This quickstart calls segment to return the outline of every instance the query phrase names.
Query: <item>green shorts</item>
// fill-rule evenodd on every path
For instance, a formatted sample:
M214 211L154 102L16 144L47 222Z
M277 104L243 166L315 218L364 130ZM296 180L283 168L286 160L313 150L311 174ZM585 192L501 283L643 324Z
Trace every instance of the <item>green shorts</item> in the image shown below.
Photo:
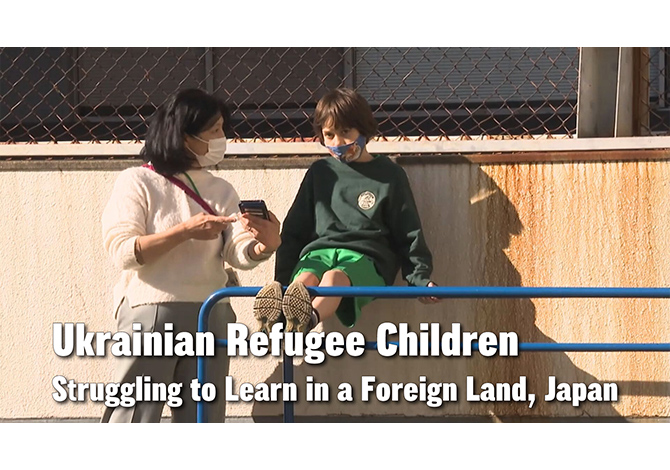
M354 251L346 249L318 249L307 253L300 259L293 272L292 281L303 272L313 273L320 281L325 272L331 270L339 270L345 273L353 286L386 286L384 279L379 275L373 262L369 257ZM374 297L343 297L336 313L342 324L352 328L360 317L362 307L373 301Z

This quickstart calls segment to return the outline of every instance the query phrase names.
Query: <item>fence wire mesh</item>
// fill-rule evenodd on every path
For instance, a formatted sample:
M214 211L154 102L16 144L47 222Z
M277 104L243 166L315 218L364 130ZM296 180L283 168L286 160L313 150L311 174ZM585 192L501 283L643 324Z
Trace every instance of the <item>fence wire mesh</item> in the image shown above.
M648 78L649 98L648 107L649 111L648 118L648 122L643 122L644 133L648 135L670 135L670 48L650 48L648 63Z
M146 132L147 119L169 94L186 87L199 87L218 95L231 104L234 117L232 138L283 141L308 140L313 137L309 120L317 100L329 89L340 86L354 87L369 101L379 121L382 136L399 138L479 135L520 136L574 133L578 60L577 48L453 48L401 49L395 48L2 48L0 52L0 114L2 118L2 142L35 142L126 141L141 140Z
M530 138L549 135L575 136L576 120L579 48L157 48L0 48L0 142L97 142L138 141L144 138L148 118L172 92L188 87L199 87L219 96L231 105L233 116L233 140L296 141L313 140L310 118L317 100L328 90L343 85L357 89L370 103L380 125L380 134L389 139L437 139L488 136L496 138ZM668 51L656 48L650 54L650 106L649 133L668 132Z

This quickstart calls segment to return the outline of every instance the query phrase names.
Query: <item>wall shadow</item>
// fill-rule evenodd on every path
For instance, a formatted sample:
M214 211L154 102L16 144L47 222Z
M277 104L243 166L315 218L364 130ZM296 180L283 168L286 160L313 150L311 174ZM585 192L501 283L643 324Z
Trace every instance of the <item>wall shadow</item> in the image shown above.
M577 407L565 402L545 402L544 397L548 390L548 377L553 374L558 382L591 384L602 382L575 364L565 352L523 352L517 357L501 357L485 358L476 353L470 358L380 358L375 351L368 351L363 358L329 358L320 367L296 362L295 381L300 387L299 400L296 404L296 420L319 421L464 421L584 420L595 421L624 421L611 402L585 402ZM505 252L513 237L520 235L524 229L517 210L495 181L477 164L426 165L408 170L424 225L427 239L435 258L435 279L440 285L503 286L523 286L523 279ZM532 299L447 299L437 306L424 306L413 300L378 299L368 307L355 330L363 332L368 340L374 340L378 325L384 321L408 323L412 331L418 331L421 322L440 322L442 331L451 330L452 321L460 323L464 331L516 332L521 342L554 343L536 324L536 308ZM360 390L360 376L373 375L381 382L416 382L419 375L426 375L431 382L451 381L459 385L458 403L446 403L437 408L428 408L422 403L359 402L339 403L333 398L339 382L351 382L357 395ZM465 376L474 376L477 383L516 383L522 375L528 378L528 390L537 396L533 409L524 402L466 402L465 397ZM618 397L626 395L668 396L668 382L651 382L621 381ZM307 375L332 383L330 403L304 403L304 380ZM277 420L282 408L281 403L255 403L251 414L256 421ZM324 331L351 332L335 321L324 324ZM267 383L282 382L281 365L267 379Z
M479 367L487 381L494 383L516 381L521 375L532 381L537 400L532 413L526 413L515 404L496 402L490 408L490 413L503 419L511 419L520 414L569 417L574 416L599 417L615 417L619 415L611 403L584 402L578 408L564 402L545 402L544 397L548 391L548 377L553 374L558 382L591 384L600 382L595 377L576 366L565 352L527 352L513 358L494 357L490 358L476 357ZM513 237L521 234L524 228L515 207L497 184L478 166L472 164L471 168L476 174L480 198L471 199L470 210L475 218L486 222L486 227L480 233L484 236L471 238L474 249L482 253L480 277L475 284L490 286L520 286L524 285L520 274L505 253ZM532 299L476 299L475 331L513 331L517 333L521 342L540 343L556 343L553 339L544 334L536 325L536 309Z

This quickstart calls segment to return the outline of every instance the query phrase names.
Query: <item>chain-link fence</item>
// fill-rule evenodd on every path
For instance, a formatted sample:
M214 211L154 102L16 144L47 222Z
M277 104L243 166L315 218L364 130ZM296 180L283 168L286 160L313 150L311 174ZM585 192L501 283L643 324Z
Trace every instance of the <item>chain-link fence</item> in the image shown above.
M649 110L648 123L644 126L645 134L651 134L670 135L670 48L650 48L649 55L649 74L648 78L649 96Z
M370 103L379 122L381 135L387 138L429 138L491 136L510 138L575 134L579 52L578 48L156 48L0 48L0 142L104 142L143 140L148 118L172 92L188 87L199 87L216 94L232 105L234 140L262 140L297 141L313 139L310 118L317 100L328 90L341 85L357 89ZM664 133L670 129L668 114L668 51L656 48L650 55L650 133Z

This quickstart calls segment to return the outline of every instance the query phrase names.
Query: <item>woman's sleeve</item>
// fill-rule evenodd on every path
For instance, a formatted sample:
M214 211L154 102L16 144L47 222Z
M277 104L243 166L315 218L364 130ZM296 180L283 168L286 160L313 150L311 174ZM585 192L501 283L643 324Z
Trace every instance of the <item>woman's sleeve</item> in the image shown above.
M256 242L252 234L244 229L240 222L234 222L225 230L225 241L222 254L224 260L230 265L235 268L243 270L249 270L259 265L264 260L255 260L250 257L249 251Z
M146 234L146 222L148 207L146 187L130 172L126 170L121 173L116 181L109 200L102 214L102 234L104 247L118 267L124 270L137 269L141 267L135 256L135 243L137 238Z

